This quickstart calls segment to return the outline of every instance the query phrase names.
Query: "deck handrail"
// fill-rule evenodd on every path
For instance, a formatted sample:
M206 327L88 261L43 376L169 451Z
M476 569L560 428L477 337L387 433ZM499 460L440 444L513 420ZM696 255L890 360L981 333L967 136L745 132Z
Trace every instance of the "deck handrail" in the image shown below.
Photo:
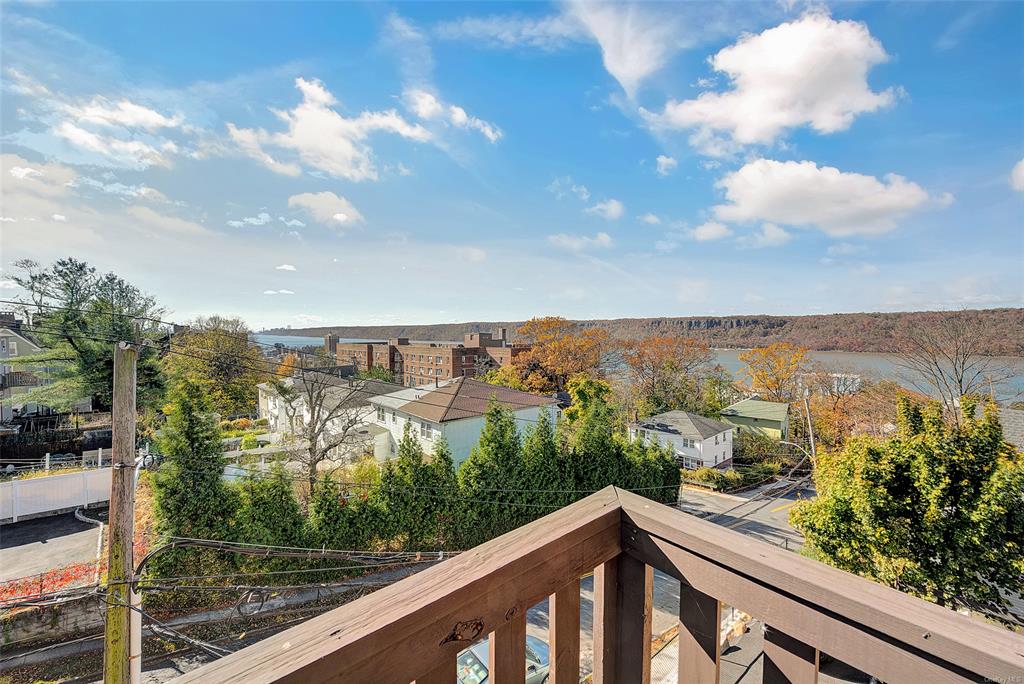
M524 671L523 649L526 609L548 596L551 602L551 684L579 683L579 576L595 569L594 606L594 684L645 684L650 677L651 569L656 568L681 580L679 681L718 682L720 660L717 619L722 601L765 622L765 681L816 682L821 652L889 682L1014 682L1024 673L1024 636L970 618L610 486L575 503L412 576L186 674L178 681L250 684L277 682L342 682L384 684L454 684L456 654L490 634L490 684L522 683Z

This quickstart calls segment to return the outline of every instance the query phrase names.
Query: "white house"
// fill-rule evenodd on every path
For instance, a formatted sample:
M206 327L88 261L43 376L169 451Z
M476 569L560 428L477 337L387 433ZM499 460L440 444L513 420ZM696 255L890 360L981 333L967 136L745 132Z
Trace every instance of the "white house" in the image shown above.
M677 410L659 414L645 420L630 424L629 433L631 439L640 439L646 444L654 443L671 446L675 451L677 459L682 467L693 470L703 467L728 468L732 466L733 426L692 413Z
M408 388L369 400L376 409L372 419L376 424L389 430L386 451L377 454L379 460L394 457L408 424L428 455L432 451L435 443L443 435L449 446L456 466L466 459L478 441L485 422L485 413L492 398L512 411L520 423L521 428L538 420L542 411L547 410L552 421L557 420L560 412L555 398L536 395L478 381L470 378L461 377L433 387Z
M304 428L312 419L309 398L319 405L320 416L330 416L323 427L326 434L346 435L343 444L336 449L331 458L345 459L370 451L380 458L389 451L389 432L373 421L374 407L369 403L373 398L394 392L400 385L381 381L334 377L320 374L308 380L313 386L307 386L307 381L301 377L287 378L282 382L288 389L283 397L272 382L258 385L258 416L268 421L269 432L286 436L302 437Z
M20 396L26 393L36 386L50 383L45 373L45 369L34 367L14 366L6 362L11 359L34 355L44 350L41 346L27 337L19 329L0 325L0 423L8 423L14 416L45 415L51 412L50 408L36 403L25 403ZM90 398L84 398L74 405L75 411L90 411L92 406Z

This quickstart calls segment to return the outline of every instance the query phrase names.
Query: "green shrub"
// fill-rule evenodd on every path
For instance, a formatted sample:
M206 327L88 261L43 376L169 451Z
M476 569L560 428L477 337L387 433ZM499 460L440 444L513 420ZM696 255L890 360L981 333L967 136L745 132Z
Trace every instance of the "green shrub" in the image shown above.
M253 422L254 427L259 427L264 428L269 427L269 420L266 418L260 418Z
M253 425L253 420L246 418L239 418L231 421L231 428L235 430L247 430L251 429Z
M245 450L258 448L259 444L255 434L250 434L243 435L240 444L240 449Z

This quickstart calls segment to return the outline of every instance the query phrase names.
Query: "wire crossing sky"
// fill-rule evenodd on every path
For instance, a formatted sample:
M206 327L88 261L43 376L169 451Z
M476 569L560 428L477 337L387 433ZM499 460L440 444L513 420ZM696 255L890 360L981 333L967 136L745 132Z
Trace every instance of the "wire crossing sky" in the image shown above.
M674 315L779 314L1024 305L1024 82L1024 4L1011 2L871 3L259 3L193 3L185 13L174 3L9 3L0 5L0 144L0 295L19 296L11 271L15 260L76 256L120 275L154 295L177 320L212 314L241 315L252 327L519 320L539 314L587 318Z

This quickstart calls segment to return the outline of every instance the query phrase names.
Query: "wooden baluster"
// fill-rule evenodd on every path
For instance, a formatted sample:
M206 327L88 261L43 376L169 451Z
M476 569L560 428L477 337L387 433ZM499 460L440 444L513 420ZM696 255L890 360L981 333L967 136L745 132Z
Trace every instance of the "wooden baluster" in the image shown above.
M595 569L593 584L593 657L594 661L593 684L613 684L616 680L616 657L618 621L618 559L616 558L602 564Z
M721 605L718 600L693 588L685 580L681 582L679 617L680 625L678 643L678 681L687 684L718 684L720 675L720 645Z
M440 665L424 675L417 678L413 684L456 684L457 680L456 675L456 657L450 657Z
M580 678L580 584L578 579L566 584L549 597L549 626L550 684L579 684Z
M488 684L521 684L525 681L526 671L525 655L526 615L525 609L517 608L515 614L508 618L507 622L490 633L489 642L489 671Z
M763 684L816 684L818 677L819 653L814 647L804 643L770 626L766 626L763 649L764 653Z
M619 684L649 684L650 672L650 650L651 632L650 628L652 583L653 574L650 568L643 563L626 554L620 554L618 561L617 615L618 619L615 665L616 676L611 680Z

